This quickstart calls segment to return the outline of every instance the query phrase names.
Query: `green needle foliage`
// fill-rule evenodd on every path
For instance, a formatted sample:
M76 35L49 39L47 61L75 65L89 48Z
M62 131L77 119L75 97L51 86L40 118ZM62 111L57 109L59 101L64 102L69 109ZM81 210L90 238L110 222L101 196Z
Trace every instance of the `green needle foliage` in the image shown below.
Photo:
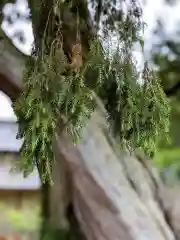
M93 91L101 98L109 115L110 130L113 132L121 148L131 150L138 148L142 149L148 154L154 152L159 139L167 135L169 124L169 105L158 80L146 64L143 72L138 71L132 56L132 49L133 43L138 41L143 47L143 40L138 36L141 26L135 16L131 12L118 24L116 29L117 47L113 50L108 46L104 51L99 40L92 41L87 59L83 66L78 73L69 72L68 74L64 75L68 65L68 62L61 47L57 44L53 42L49 53L43 53L43 56L39 57L32 55L29 59L23 78L24 84L24 91L18 100L15 105L15 112L18 118L20 127L19 132L19 137L24 138L24 142L21 152L21 167L26 175L32 172L35 164L37 164L42 181L52 181L51 177L52 165L54 160L52 143L58 129L66 131L68 135L72 137L75 142L80 138L83 129L95 108L93 97ZM141 78L143 84L138 83Z
M124 58L122 52L118 50L112 58L112 61L108 63L109 68L104 76L102 99L105 99L105 105L109 115L110 127L114 134L120 144L120 148L132 151L138 148L142 149L147 154L151 156L156 150L157 145L160 139L168 138L169 126L169 119L170 107L165 95L161 87L159 80L152 71L148 67L146 62L142 73L138 72L135 64L132 60L132 58ZM141 80L143 84L138 83Z

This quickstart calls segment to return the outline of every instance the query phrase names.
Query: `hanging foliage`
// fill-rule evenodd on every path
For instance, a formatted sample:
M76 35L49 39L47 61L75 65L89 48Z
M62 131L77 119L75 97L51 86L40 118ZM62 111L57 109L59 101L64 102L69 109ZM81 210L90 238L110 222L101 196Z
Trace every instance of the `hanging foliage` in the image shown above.
M64 53L62 42L52 41L50 51L43 50L41 54L31 56L27 64L23 79L24 85L24 89L22 94L15 104L15 112L18 118L20 127L19 132L19 137L25 139L21 151L21 165L22 169L27 176L33 169L36 163L43 181L47 180L51 181L52 164L54 160L52 139L56 134L57 127L62 130L66 131L69 136L75 141L80 138L82 129L86 126L87 121L96 107L93 98L93 91L97 94L103 102L109 115L110 130L112 130L119 143L120 147L132 150L136 148L141 148L148 154L154 151L159 138L168 133L169 111L169 106L166 98L157 79L145 64L144 74L137 70L136 64L132 56L132 52L133 42L139 41L143 48L143 42L139 35L139 32L142 26L139 21L139 15L129 11L119 23L115 31L117 42L116 47L112 50L108 45L103 50L101 41L97 39L91 42L89 51L85 61L79 69L75 71L71 69L67 70L69 63ZM143 84L139 84L140 77L143 81ZM107 30L105 36L107 40Z

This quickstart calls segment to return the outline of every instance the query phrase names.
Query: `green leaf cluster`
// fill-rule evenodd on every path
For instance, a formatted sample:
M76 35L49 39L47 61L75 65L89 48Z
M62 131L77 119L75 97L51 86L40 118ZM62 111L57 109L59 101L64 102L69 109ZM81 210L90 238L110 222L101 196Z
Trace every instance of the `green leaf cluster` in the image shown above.
M59 43L52 41L51 49L48 55L46 52L41 55L30 57L24 75L24 90L14 107L19 123L19 137L25 139L21 151L21 167L25 174L29 174L33 169L35 164L37 164L42 181L52 181L51 177L52 173L52 164L54 160L53 149L53 139L59 131L64 130L76 142L95 108L95 104L93 99L94 91L104 104L109 116L110 129L114 134L121 148L131 150L138 148L142 149L149 155L156 150L156 145L161 137L167 136L169 124L169 105L158 80L153 73L148 67L146 62L143 72L138 71L135 61L132 56L133 41L140 41L143 49L142 39L138 33L141 25L138 21L134 22L134 16L129 12L122 22L117 23L118 28L112 30L116 32L117 44L112 52L111 46L104 50L99 40L95 40L90 43L90 50L86 60L79 72L75 73L70 70L67 73L68 62ZM141 79L142 84L138 83Z
M79 138L81 131L94 110L94 105L92 88L88 88L85 80L85 76L90 69L94 67L100 73L100 58L98 58L98 45L96 42L91 48L88 60L80 73L75 74L73 73L64 76L68 63L62 49L56 48L48 55L44 55L41 61L32 56L29 61L24 75L24 91L18 100L15 105L15 112L18 117L19 123L19 137L24 139L21 154L21 167L24 171L25 175L28 175L33 169L36 163L43 182L46 180L51 181L52 164L54 160L53 151L53 146L52 141L58 131L57 129L66 131L73 139L75 141Z
M146 62L143 72L141 73L137 71L136 65L132 58L125 58L123 52L118 50L108 63L109 68L105 74L103 74L104 78L103 85L103 92L102 97L105 101L105 105L109 115L110 126L121 147L130 150L134 150L138 148L142 149L146 154L151 155L156 151L157 145L160 140L168 138L169 126L169 118L170 108L169 103L161 87L159 80L153 72L148 67Z

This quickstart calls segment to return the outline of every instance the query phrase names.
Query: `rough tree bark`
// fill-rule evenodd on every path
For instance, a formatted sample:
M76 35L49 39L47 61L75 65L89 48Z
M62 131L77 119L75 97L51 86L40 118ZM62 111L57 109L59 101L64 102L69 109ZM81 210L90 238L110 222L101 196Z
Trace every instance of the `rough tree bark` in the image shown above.
M77 146L73 146L71 140L63 134L54 139L56 159L53 172L55 184L51 188L50 200L51 223L57 228L67 228L72 218L68 216L67 212L72 203L78 221L86 239L91 240L117 240L121 239L126 240L152 240L156 239L161 240L171 240L180 239L178 235L178 226L173 222L171 204L165 202L170 198L166 188L162 185L155 172L152 168L149 160L139 154L133 157L126 154L117 152L116 144L108 131L107 124L105 120L104 113L101 108L94 113L84 133L83 139ZM24 67L24 56L20 55L14 47L4 40L0 45L0 72L4 78L0 78L0 88L8 94L12 99L16 98L23 87L21 81L22 71Z
M72 182L72 197L76 215L85 234L88 240L111 239L137 240L142 239L178 239L175 233L176 232L167 212L163 196L165 190L158 177L152 170L149 159L139 153L133 157L127 154L118 152L116 144L110 134L103 114L99 110L94 113L84 134L83 140L75 148L66 136L60 136L58 139L58 146L59 150L63 155L71 172Z

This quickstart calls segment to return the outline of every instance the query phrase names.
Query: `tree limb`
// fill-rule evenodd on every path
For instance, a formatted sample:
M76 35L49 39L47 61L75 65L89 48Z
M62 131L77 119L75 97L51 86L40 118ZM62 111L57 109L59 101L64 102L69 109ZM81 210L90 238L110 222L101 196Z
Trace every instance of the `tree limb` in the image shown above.
M177 94L177 93L180 89L180 82L176 83L172 88L165 90L164 89L165 94L169 97L173 95Z
M19 94L20 90L22 90L22 73L24 69L25 65L25 60L27 56L18 50L7 36L1 28L0 30L0 38L1 36L0 43L0 86L1 90L11 97L12 100L15 100Z

